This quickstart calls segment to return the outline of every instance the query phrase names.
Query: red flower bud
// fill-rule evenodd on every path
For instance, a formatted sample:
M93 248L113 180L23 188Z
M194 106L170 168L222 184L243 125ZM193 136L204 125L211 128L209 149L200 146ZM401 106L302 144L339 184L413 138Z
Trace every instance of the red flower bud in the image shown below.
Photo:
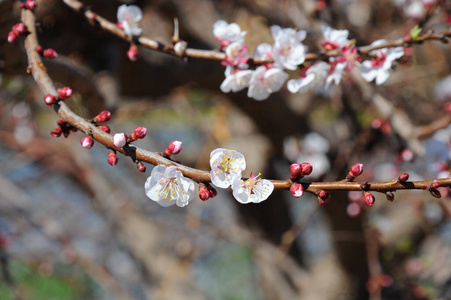
M51 135L54 137L60 137L63 132L63 129L61 127L57 127L59 128L56 128L52 130L51 131Z
M217 196L217 192L216 189L209 185L207 185L207 188L210 195L210 198L213 198Z
M293 196L297 198L301 197L304 193L304 188L302 184L297 183L293 183L290 188L290 192L294 195Z
M15 31L19 34L23 34L28 32L28 30L25 24L23 23L18 23L13 26L11 31Z
M138 169L140 172L145 172L146 170L146 166L140 161L136 164Z
M375 199L374 195L368 192L365 192L364 197L364 202L367 206L372 207L375 201Z
M99 123L105 122L109 120L110 120L111 116L111 112L107 110L103 110L105 111L101 111L97 116L96 115L93 119L94 122Z
M132 61L136 61L138 58L138 49L136 45L131 45L128 51L127 50L127 55L130 60Z
M177 141L175 140L170 143L164 153L169 156L171 155L175 155L179 153L181 151L182 147L182 143L181 141Z
M403 173L399 176L398 181L400 182L404 182L408 181L409 177L409 174L407 173Z
M43 47L40 45L39 45L34 49L38 52L41 53L43 51Z
M56 97L50 94L49 94L44 97L44 102L48 105L52 105L57 102L57 101Z
M107 161L111 166L115 166L117 164L118 160L118 159L114 151L110 150L110 152L109 152Z
M69 87L64 87L59 89L58 88L59 98L61 99L65 99L71 97L73 93L71 88Z
M387 191L386 194L386 199L391 202L395 201L394 200L394 195L391 191Z
M210 193L206 187L204 186L199 188L199 198L203 201L205 201L209 199L210 197Z
M107 133L110 133L111 131L109 126L105 125L102 125L98 126L98 128Z
M313 169L312 165L309 163L302 163L301 166L303 176L307 176L311 174Z
M449 113L451 113L451 101L446 102L443 106L445 111Z
M318 200L320 205L324 205L328 202L330 198L330 194L329 192L324 190L320 190L317 195L318 195Z
M354 179L363 173L363 164L359 163L357 163L351 167L349 172L346 178L348 180L352 180Z
M436 189L440 187L440 186L439 182L435 181L434 181L431 186Z
M295 179L299 177L302 177L303 172L302 171L302 166L300 164L294 163L290 165L290 177L293 179Z
M63 127L67 125L67 124L64 120L60 119L57 121L57 124L59 127Z
M147 132L147 129L144 127L141 126L137 127L131 135L131 137L133 140L142 139L146 136Z
M36 7L37 5L35 1L33 0L27 0L25 4L25 8L33 11Z
M56 58L58 57L58 53L53 49L52 48L48 48L43 51L43 56L50 59Z
M11 43L12 43L18 38L19 34L17 31L10 31L8 34L8 42Z
M85 149L89 149L93 146L94 142L94 141L91 136L86 136L82 138L80 142L81 142L82 147L87 148Z

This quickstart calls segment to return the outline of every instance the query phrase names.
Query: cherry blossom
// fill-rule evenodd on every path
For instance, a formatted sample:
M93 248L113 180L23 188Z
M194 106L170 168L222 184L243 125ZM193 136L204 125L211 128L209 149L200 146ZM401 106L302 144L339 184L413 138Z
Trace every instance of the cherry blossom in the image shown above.
M337 85L339 84L341 80L343 75L343 71L346 69L347 65L347 63L345 62L335 62L335 60L332 64L331 68L330 68L328 77L326 79L326 86L328 86L333 82Z
M186 206L194 197L194 181L183 176L176 166L171 166L157 165L152 171L150 177L147 178L145 185L145 191L147 196L152 200L164 207L167 207L175 204L180 207Z
M247 63L249 56L247 47L245 46L244 45L242 41L237 41L239 42L234 42L228 45L225 50L226 55L226 59L222 63L223 65L230 66L236 66L241 69L245 69L248 67Z
M327 51L342 48L349 42L348 37L349 33L348 30L336 30L324 25L322 27L322 32L325 40L322 44L323 48L325 48Z
M247 96L256 100L263 100L268 98L270 94L279 91L288 77L288 74L281 69L276 67L268 69L266 66L259 66L252 74L250 81L249 85L250 84Z
M290 70L295 70L298 65L302 64L305 60L305 55L307 48L302 42L306 36L306 31L301 30L297 31L291 28L286 28L282 29L280 26L274 25L270 29L275 42L272 51L273 58L276 65Z
M299 79L292 79L288 81L287 86L288 90L292 93L297 93L295 92L303 93L309 90L311 90L323 85L326 78L328 74L330 67L327 63L321 61L309 67L303 69L303 73Z
M267 199L274 190L274 186L271 181L259 178L260 174L256 177L252 172L249 179L245 180L240 179L234 181L232 185L233 195L237 201L244 204L251 203L259 203Z
M235 23L229 23L223 20L218 20L220 21L215 22L214 26L213 31L215 38L222 44L220 45L224 47L234 42L243 42L246 31L242 31L239 25Z
M139 36L142 32L142 28L139 27L139 23L142 18L142 11L138 6L134 5L128 6L124 4L118 8L117 14L117 18L119 23L125 32L127 36L131 38L134 36Z
M232 150L225 149L221 148L217 148L211 152L210 156L211 176L211 180L214 185L220 188L226 188L230 186L235 181L240 179L242 171L246 168L246 164L244 156L239 152Z
M231 66L227 66L225 72L226 77L220 87L221 91L225 93L231 92L237 92L249 86L250 80L254 71L248 70L240 70Z
M404 55L404 51L403 47L398 47L394 48L384 48L377 50L371 52L370 55L374 58L371 60L366 60L362 62L361 71L363 77L366 81L370 82L374 80L377 85L383 84L388 78L392 70L392 65L395 60L400 58ZM370 45L377 46L387 42L386 40L377 40Z

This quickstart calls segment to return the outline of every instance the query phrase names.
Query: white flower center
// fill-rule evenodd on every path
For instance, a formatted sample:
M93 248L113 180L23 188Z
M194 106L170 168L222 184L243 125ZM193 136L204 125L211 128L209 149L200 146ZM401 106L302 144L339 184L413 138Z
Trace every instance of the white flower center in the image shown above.
M234 153L232 153L224 152L224 155L221 160L222 161L216 160L215 163L217 166L217 168L221 171L217 171L215 172L217 173L223 172L227 174L230 174L231 172L236 173L237 171L237 167L232 165L237 160L233 157ZM238 161L241 161L241 158L239 158Z
M158 196L163 200L169 199L169 201L173 201L174 199L178 199L182 197L182 195L187 194L180 187L175 176L171 178L165 179L161 179L159 183L164 187L159 191ZM158 192L158 189L155 191Z
M262 179L258 177L262 174L259 174L256 176L251 177L242 183L242 187L248 191L248 195L250 196L254 194L262 195L264 194L263 192L267 189L266 186L262 186L261 183L261 181Z

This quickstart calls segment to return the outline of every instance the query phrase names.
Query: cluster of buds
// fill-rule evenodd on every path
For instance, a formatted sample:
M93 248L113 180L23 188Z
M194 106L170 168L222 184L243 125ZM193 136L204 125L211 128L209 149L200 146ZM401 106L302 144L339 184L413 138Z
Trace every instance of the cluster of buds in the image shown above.
M175 155L179 153L182 149L182 143L181 141L173 140L168 146L164 152L165 155L168 156Z
M305 176L307 176L311 174L313 170L313 168L311 164L306 162L301 164L293 163L290 167L290 176L293 181L296 181L300 179Z
M324 190L320 190L317 195L319 204L321 205L325 205L330 199L330 194L329 192Z
M66 138L69 136L70 132L76 132L77 130L77 129L68 123L62 120L58 120L57 123L58 127L54 129L51 131L51 135L55 137L59 137L62 135Z
M11 43L15 41L21 34L24 34L28 32L28 30L25 24L21 23L19 23L14 25L13 25L10 32L8 34L8 42Z
M24 3L21 3L20 6L21 9L28 9L33 11L36 7L37 5L35 1L33 0L28 0Z
M346 178L347 181L353 181L356 177L360 176L363 172L363 164L359 163L357 163L351 167L349 172Z
M199 198L203 201L205 201L209 199L209 198L213 198L217 196L217 192L215 188L208 184L200 183L199 186Z
M147 130L145 127L139 126L135 128L135 129L130 135L128 142L134 141L136 140L145 138L146 134L147 134Z
M58 95L57 97L51 94L47 94L44 98L44 100L45 104L49 105L49 106L54 104L59 100L66 99L72 96L73 93L71 88L67 87L64 87L57 90L58 91Z
M92 123L98 127L98 128L107 133L110 133L111 131L110 127L106 125L99 125L99 123L101 123L109 121L111 117L111 112L107 110L103 110L105 111L102 111L96 116L91 120L91 124Z

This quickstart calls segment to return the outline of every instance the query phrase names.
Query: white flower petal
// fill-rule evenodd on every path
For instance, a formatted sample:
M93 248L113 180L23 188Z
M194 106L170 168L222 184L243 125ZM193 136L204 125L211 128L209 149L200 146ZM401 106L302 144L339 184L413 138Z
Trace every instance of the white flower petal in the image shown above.
M251 203L259 203L265 200L270 196L274 189L274 186L271 181L263 179L257 178L250 178L244 182L243 180L235 181L232 185L233 195L237 201L244 204Z
M241 172L245 169L246 165L245 159L243 155L239 152L221 148L219 148L212 151L210 155L210 162L211 170L210 172L212 183L216 186L220 188L226 188L230 186L234 180L241 178Z

